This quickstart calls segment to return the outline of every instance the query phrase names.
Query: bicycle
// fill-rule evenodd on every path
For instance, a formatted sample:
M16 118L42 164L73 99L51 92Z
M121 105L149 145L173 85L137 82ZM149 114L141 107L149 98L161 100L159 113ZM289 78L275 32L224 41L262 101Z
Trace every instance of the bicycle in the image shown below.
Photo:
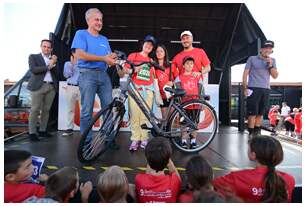
M192 99L185 102L181 103L181 98L185 95L185 91L181 89L165 88L165 91L169 92L172 96L165 119L158 119L139 93L131 79L136 67L146 64L153 66L158 69L164 69L152 62L142 62L136 65L124 58L119 58L117 66L117 69L122 69L122 65L129 64L132 72L129 75L127 79L126 87L122 89L120 96L114 98L112 102L105 108L100 110L93 118L91 122L81 135L81 139L78 148L78 157L81 162L88 162L93 161L105 152L109 146L105 143L107 139L115 139L118 135L125 111L125 102L129 94L133 98L152 126L141 125L142 129L146 129L151 130L152 136L161 136L169 139L176 148L184 152L197 152L202 150L209 145L214 138L218 128L218 122L216 113L214 109L204 98L198 99ZM182 134L187 136L196 132L196 141L198 146L195 148L184 148L181 144ZM87 136L97 121L103 121L100 129L96 132L92 136L88 141Z

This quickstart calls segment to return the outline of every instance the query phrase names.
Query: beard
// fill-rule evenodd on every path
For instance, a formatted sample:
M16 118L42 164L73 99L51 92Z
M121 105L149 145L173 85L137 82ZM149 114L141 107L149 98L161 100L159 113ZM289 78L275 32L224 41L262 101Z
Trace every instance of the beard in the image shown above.
M184 49L187 49L191 47L192 43L186 42L187 43L182 43Z

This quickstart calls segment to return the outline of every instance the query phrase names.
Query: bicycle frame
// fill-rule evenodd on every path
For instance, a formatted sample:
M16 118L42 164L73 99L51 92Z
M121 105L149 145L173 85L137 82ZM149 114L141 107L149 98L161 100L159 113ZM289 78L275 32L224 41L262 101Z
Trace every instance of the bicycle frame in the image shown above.
M138 91L136 86L132 81L130 75L127 79L127 88L121 91L121 94L125 95L124 96L123 103L126 101L127 97L127 92L132 97L153 127L149 129L154 130L159 135L166 137L171 137L175 134L174 133L173 131L166 131L166 124L170 118L171 116L170 112L172 108L173 108L179 112L181 116L185 118L190 124L193 128L190 129L196 129L196 125L194 123L181 109L179 105L174 102L174 97L171 101L167 111L167 116L162 125L161 123L161 119L157 118L148 105L144 99ZM180 134L180 130L176 133Z

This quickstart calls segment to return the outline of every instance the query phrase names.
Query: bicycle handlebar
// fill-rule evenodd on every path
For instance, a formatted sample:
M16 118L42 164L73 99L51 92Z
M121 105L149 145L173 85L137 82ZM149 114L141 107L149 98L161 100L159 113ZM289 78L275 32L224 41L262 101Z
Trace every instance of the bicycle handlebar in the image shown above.
M123 67L124 64L128 64L132 67L129 69L132 69L132 74L134 73L135 69L135 67L141 66L145 64L147 64L156 68L157 69L164 71L165 71L165 68L161 66L157 63L152 61L153 62L149 61L144 61L137 64L134 63L128 60L117 60L117 65L119 65Z

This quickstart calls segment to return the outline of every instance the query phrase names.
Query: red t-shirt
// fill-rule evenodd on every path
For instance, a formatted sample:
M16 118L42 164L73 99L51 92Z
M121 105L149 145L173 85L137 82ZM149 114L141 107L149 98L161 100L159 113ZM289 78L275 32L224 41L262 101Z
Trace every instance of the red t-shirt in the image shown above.
M164 91L163 88L170 79L169 76L170 78L170 67L167 67L164 71L157 69L155 70L156 78L158 79L158 83L160 91L162 98L162 99L166 99L166 96ZM178 72L174 71L172 71L172 75L171 79L172 83L178 75Z
M175 172L168 175L164 175L156 176L154 175L141 173L136 175L135 180L136 193L137 199L139 203L149 203L158 202L175 203L177 200L178 195L180 191L181 184L181 180L180 179Z
M299 133L301 133L302 129L302 114L301 112L297 112L299 113L295 114L294 123L295 121L295 131Z
M237 196L241 198L246 202L261 202L264 192L264 181L267 171L267 167L263 166L255 169L244 170L233 172L227 175L215 178L213 182L214 188L223 195L223 187L229 187ZM287 186L288 196L288 202L292 202L291 201L292 192L295 186L295 181L292 176L288 174L283 172L277 171L278 175L283 178Z
M193 72L200 72L202 71L202 67L209 65L211 63L204 50L199 48L194 48L190 51L182 51L175 56L172 61L172 67L173 71L177 69L178 68L179 73L182 74L184 73L183 62L184 57L189 56L193 57L195 61L194 64Z
M192 191L188 191L186 192L181 194L178 199L178 202L183 203L192 203L193 201L193 195Z
M149 85L153 84L153 79L154 67L147 67L149 66L145 64L141 66L142 68L142 70L137 73L134 73L132 77L132 80L135 84L140 85ZM142 62L147 62L151 61L151 58L147 57L144 57L141 53L137 52L133 53L132 53L128 56L128 60L135 64L138 64ZM130 68L130 65L126 64L126 67Z
M18 203L22 202L28 198L32 196L35 196L39 198L45 196L45 187L41 185L38 184L28 183L13 184L5 182L4 185L4 202L7 203Z
M183 75L179 75L174 82L180 84L181 88L185 90L186 92L186 97L184 97L182 98L182 102L185 102L191 99L197 99L199 94L199 83L201 83L201 76L194 77L192 74L188 75L182 74Z
M275 112L275 109L271 109L269 112L268 117L270 121L270 123L272 126L276 126L278 114L279 113Z

